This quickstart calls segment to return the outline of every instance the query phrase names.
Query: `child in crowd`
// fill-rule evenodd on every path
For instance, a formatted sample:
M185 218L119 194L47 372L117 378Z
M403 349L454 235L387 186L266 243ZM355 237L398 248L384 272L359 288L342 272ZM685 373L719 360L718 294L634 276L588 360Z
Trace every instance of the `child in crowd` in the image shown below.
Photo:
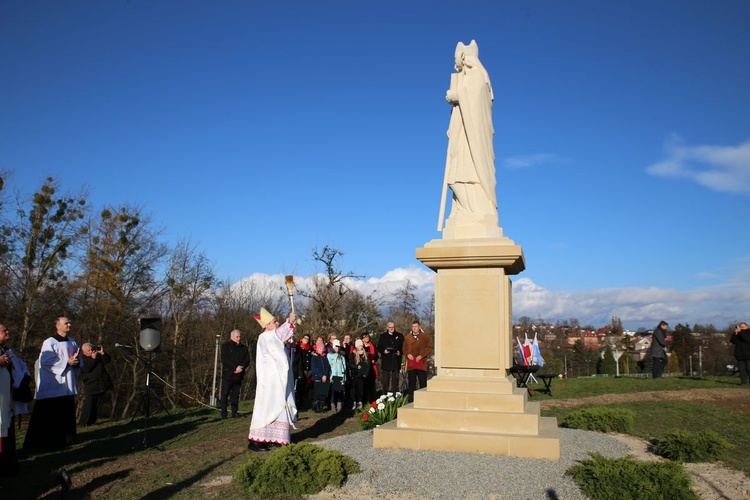
M332 339L332 350L327 353L327 359L330 366L331 382L331 393L330 395L331 409L337 412L342 411L344 396L344 385L346 378L346 357L341 351L340 347L341 343L338 339Z
M314 347L314 350L311 356L312 376L314 384L314 394L313 410L317 413L325 412L325 404L330 386L331 368L328 360L326 356L326 349L325 344L321 341L317 341Z
M365 350L363 341L357 338L353 351L350 355L350 364L352 368L352 373L353 377L352 384L353 392L352 403L352 410L363 409L365 381L370 373L370 363L368 355Z

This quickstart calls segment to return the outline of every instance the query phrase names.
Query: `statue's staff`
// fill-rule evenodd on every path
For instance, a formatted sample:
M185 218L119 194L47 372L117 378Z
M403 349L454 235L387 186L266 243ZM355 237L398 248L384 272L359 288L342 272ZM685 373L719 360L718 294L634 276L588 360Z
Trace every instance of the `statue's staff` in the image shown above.
M446 165L442 190L437 229L438 232L442 232L443 222L445 211L448 187L448 182L450 159L451 150L449 146L447 153ZM457 83L458 73L453 73L449 76L451 77L450 90L456 90L458 84Z
M293 275L286 275L285 280L288 292L289 300L290 298L291 311L293 312L295 311L293 298L294 294L294 279Z

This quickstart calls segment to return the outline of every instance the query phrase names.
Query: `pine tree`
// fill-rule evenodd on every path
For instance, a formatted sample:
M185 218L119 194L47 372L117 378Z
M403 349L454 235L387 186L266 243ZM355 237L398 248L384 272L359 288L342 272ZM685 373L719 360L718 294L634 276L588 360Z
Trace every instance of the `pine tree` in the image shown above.
M610 345L607 345L604 354L601 364L600 372L601 374L616 375L616 363L612 349Z

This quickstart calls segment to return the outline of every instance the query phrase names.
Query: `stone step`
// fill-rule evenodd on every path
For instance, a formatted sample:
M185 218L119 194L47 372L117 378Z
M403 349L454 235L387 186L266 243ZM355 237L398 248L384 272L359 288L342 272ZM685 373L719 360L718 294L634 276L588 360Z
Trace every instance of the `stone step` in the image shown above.
M555 417L539 417L539 432L535 435L520 435L509 433L499 433L491 434L479 432L454 430L417 429L400 427L397 420L389 422L375 429L373 433L373 447L378 448L391 448L482 453L541 459L560 460L560 448L559 431Z
M397 421L398 428L436 430L447 430L468 431L501 434L534 435L539 433L539 418L540 411L538 402L528 402L523 412L511 413L507 412L446 409L432 409L416 408L412 403L398 409Z
M524 412L526 406L528 391L523 388L514 388L514 392L510 394L484 393L442 392L435 390L420 389L414 393L414 408L429 409L493 411L519 413Z
M428 380L426 387L427 391L448 392L462 392L475 393L498 394L514 394L517 385L512 377L496 378L472 377L455 377L437 376Z

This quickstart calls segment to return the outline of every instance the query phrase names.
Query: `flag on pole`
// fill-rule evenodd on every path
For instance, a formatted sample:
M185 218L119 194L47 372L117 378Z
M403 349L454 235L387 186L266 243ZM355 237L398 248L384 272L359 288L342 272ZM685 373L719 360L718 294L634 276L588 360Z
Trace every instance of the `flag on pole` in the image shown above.
M523 344L524 356L526 361L525 364L528 365L532 365L536 364L532 354L531 344L525 332L525 340Z
M519 338L517 337L516 337L518 345L519 353L519 363L522 365L528 365L528 363L525 354L524 349Z
M540 367L544 367L544 360L541 354L536 332L535 333L532 345L532 350L533 356L536 360L536 365L537 363Z

